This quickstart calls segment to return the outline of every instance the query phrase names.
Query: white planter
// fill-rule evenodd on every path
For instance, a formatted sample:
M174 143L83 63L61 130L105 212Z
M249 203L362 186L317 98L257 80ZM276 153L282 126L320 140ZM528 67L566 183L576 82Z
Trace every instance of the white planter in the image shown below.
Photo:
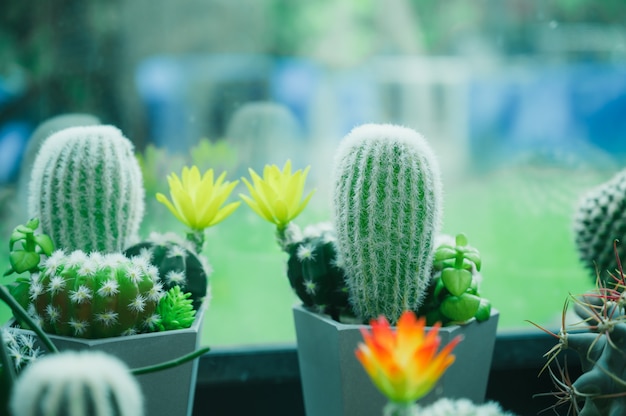
M85 339L52 335L48 335L60 351L71 350L93 350L102 351L115 356L123 361L132 369L157 364L174 359L194 351L199 347L201 329L206 307L206 302L198 310L194 322L190 328L129 336L115 337L100 339ZM137 376L144 398L146 416L188 416L192 414L198 364L196 359L179 366L166 370ZM35 333L29 330L15 329L16 331L37 337ZM11 325L12 321L7 324Z
M354 416L380 415L387 400L375 387L355 355L356 346L363 340L360 329L367 326L338 323L328 316L317 314L299 305L293 307L298 349L298 355L306 415L311 416ZM467 398L476 403L484 402L491 363L499 313L493 308L490 319L484 322L471 321L465 325L440 328L441 347L461 333L465 339L454 349L455 362L444 374L435 387L429 394L420 400L420 404L429 404L442 397L455 398Z

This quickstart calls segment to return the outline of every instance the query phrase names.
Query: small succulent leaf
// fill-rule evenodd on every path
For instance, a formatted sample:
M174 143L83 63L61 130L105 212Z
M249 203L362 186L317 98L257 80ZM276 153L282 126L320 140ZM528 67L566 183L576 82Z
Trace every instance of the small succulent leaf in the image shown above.
M477 296L466 293L460 296L450 296L443 301L440 309L441 313L448 318L454 321L464 322L472 318L477 312L479 308L481 299Z
M42 251L46 256L50 256L54 250L54 244L49 236L45 234L42 234L35 236L35 241Z
M9 258L11 266L15 272L19 273L23 273L36 267L39 263L40 259L40 255L34 252L20 251L14 251L9 254Z
M467 236L463 233L458 233L455 238L455 242L457 246L467 246L468 242Z
M24 225L28 228L34 231L35 230L39 227L40 220L38 219L40 218L32 218Z
M446 260L451 259L456 257L456 250L452 247L447 245L443 245L438 248L437 248L435 252L434 261L437 262Z
M480 271L481 264L481 260L480 255L478 252L466 252L468 253L464 253L464 258L472 262L476 265L476 270Z
M475 317L477 321L481 322L485 321L490 318L491 312L491 303L486 299L482 298L481 297L479 306L477 311L475 315L473 316Z
M34 230L24 225L18 225L14 230L22 233L26 235L32 235L34 232Z
M19 241L26 239L26 234L23 233L17 230L14 230L11 235L10 237L9 244L9 250L13 250L14 245Z
M442 270L442 274L441 279L447 290L454 296L461 296L470 286L472 282L472 275L469 271L461 269L455 269L450 268Z

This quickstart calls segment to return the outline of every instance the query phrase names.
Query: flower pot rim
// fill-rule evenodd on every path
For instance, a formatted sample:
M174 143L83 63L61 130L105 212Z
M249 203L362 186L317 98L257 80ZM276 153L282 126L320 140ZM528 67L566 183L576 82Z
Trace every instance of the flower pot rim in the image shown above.
M293 309L297 309L312 315L315 315L319 319L327 323L336 327L338 331L345 330L349 330L365 328L371 326L367 324L349 323L340 322L333 319L330 315L317 312L311 307L309 307L301 303L293 304ZM474 318L471 319L463 323L458 323L440 327L439 332L454 332L459 328L467 326L474 323L481 324ZM486 322L498 316L500 311L492 307L490 317ZM432 328L432 326L428 326L425 328Z
M146 339L163 336L175 336L179 334L194 333L199 332L202 324L204 315L208 307L208 302L205 298L197 310L191 326L187 328L172 330L142 333L131 335L124 335L100 338L84 338L71 336L59 335L45 332L51 340L63 340L82 343L86 345L94 346L99 344L114 343L122 340L141 339ZM2 327L2 329L11 328L15 330L24 331L36 336L35 332L30 329L15 326L16 322L15 317L11 317Z

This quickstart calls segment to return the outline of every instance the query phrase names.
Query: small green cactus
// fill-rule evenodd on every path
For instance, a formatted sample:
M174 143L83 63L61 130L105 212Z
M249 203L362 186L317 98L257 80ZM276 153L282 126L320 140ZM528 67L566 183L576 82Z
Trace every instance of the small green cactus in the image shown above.
M144 414L142 393L138 383L124 363L118 359L102 352L70 352L47 355L30 366L23 372L16 382L10 404L13 416L35 416L39 415L60 416L82 416L86 415L97 416L140 416Z
M48 333L86 338L102 338L123 335L128 335L148 330L154 319L156 307L163 294L163 286L159 281L158 270L140 257L127 258L121 254L109 254L105 255L95 252L88 255L81 251L75 251L68 254L61 250L57 250L44 262L40 273L32 274L29 284L30 305L29 309L34 313L43 329Z
M336 228L339 259L347 275L351 303L357 315L366 322L384 314L393 325L404 310L418 310L430 283L434 238L439 229L442 215L442 195L438 162L426 140L416 132L408 128L391 125L366 124L355 128L340 143L335 159L333 195L334 221Z
M29 204L29 215L40 219L43 232L51 237L57 247L68 251L81 250L88 252L96 251L106 253L119 252L136 240L144 209L144 191L141 172L133 151L133 145L116 127L98 125L67 128L53 134L44 141L33 166L30 185Z
M348 289L343 269L337 264L335 238L334 230L329 222L306 227L302 236L296 224L290 223L287 231L282 235L290 236L280 243L289 256L287 267L287 274L291 286L305 306L315 307L319 312L329 314L334 320L338 320L341 314L353 315L348 299Z
M614 285L615 281L610 278L610 273L614 273L618 268L617 260L613 253L614 240L621 242L626 238L626 170L623 170L608 181L586 192L580 199L575 209L574 224L575 241L580 258L594 281L598 278L605 284ZM619 258L626 256L626 245L619 243L617 249Z
M189 293L195 310L199 308L202 302L206 298L209 285L208 280L212 270L204 257L199 255L194 251L193 244L170 233L166 234L152 233L147 240L136 244L123 251L127 257L140 256L157 268L164 290L168 291L175 286L180 286L181 290Z

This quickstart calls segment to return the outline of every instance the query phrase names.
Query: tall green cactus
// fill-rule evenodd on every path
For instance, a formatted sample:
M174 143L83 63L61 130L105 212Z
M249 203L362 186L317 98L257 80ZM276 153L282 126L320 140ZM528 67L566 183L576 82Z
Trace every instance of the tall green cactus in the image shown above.
M366 321L383 315L394 324L404 310L417 310L430 282L434 240L440 226L442 205L440 175L437 161L429 145L423 137L409 128L385 124L367 124L355 128L340 143L335 159L333 204L339 259L346 272L351 302L356 314Z
M615 283L608 273L614 273L618 268L617 259L626 256L626 187L626 170L623 170L608 181L586 192L580 199L575 209L574 225L575 241L581 260L588 269L594 281L598 275L604 283ZM614 240L620 241L616 244L617 256L613 254Z
M29 192L29 215L40 219L43 232L49 235L58 247L69 251L80 250L87 252L118 252L136 240L144 209L144 191L140 169L134 154L132 143L115 127L98 125L66 128L52 135L43 143L33 166Z

